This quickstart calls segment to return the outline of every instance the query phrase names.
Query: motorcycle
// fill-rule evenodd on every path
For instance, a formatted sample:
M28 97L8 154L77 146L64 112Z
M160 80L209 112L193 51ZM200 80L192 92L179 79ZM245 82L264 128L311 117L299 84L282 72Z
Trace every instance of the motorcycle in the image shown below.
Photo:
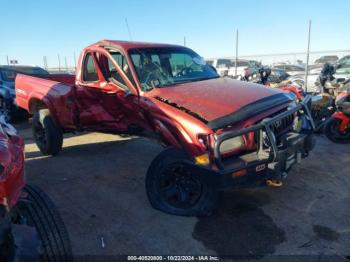
M330 64L326 63L323 67L321 72L315 84L318 88L319 93L326 93L334 97L334 98L338 96L343 90L346 85L350 82L350 79L341 78L337 78L333 75L336 73L335 66Z
M295 96L296 101L302 101L306 95L306 94L302 87L296 83L292 83L291 81L287 80L282 81L278 83L274 83L270 81L271 68L264 66L266 67L260 67L257 72L249 75L249 72L245 72L244 77L240 80L247 81L265 85L273 88L277 88L292 94ZM311 112L315 125L315 132L320 132L323 128L326 120L331 116L334 111L334 99L330 94L326 93L319 94L313 94L311 102Z
M327 138L336 143L350 143L350 86L337 96L335 103L337 108L336 112L332 114L331 118L329 118L325 125L324 132Z

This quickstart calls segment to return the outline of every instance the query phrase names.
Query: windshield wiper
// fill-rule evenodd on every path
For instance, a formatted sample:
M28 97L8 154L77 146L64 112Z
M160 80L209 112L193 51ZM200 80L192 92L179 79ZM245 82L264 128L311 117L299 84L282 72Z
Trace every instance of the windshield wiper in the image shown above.
M220 78L220 76L216 76L214 77L206 77L191 79L189 80L176 83L177 84L181 84L188 83L192 82L203 81L207 80Z
M220 76L216 76L212 77L206 77L194 79L193 81L203 81L207 80L220 78Z

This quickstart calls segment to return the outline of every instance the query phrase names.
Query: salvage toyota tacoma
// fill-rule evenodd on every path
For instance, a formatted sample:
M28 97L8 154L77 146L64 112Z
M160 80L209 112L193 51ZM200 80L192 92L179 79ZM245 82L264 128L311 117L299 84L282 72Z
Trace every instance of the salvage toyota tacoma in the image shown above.
M119 134L137 135L155 138L166 148L152 161L146 176L146 191L151 204L155 208L175 215L196 216L207 215L211 213L216 203L218 189L248 187L263 185L278 186L294 163L307 156L314 145L312 134L313 124L309 108L310 98L306 98L297 104L291 95L279 90L226 78L220 78L213 68L191 49L182 46L161 44L103 40L85 48L78 59L76 77L68 76L59 82L30 76L18 75L16 79L16 94L17 104L33 115L33 132L36 143L43 154L52 155L58 154L62 147L64 133L82 131L96 131Z

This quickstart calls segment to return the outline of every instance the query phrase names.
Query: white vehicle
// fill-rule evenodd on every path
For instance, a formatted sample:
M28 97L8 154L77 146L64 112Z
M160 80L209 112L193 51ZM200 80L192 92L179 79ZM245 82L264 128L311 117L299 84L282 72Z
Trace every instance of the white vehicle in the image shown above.
M300 65L282 64L278 64L273 66L273 68L277 69L281 69L287 71L285 72L292 76L297 75L303 74L305 72L305 68L304 67Z
M236 72L235 63L235 59L231 59L219 58L220 59L216 59L206 60L206 62L216 68L217 71L220 76L225 76L234 77L243 75L245 69L249 68L247 69L253 70L257 67L258 63L258 62L254 61L238 59L237 66L237 75Z

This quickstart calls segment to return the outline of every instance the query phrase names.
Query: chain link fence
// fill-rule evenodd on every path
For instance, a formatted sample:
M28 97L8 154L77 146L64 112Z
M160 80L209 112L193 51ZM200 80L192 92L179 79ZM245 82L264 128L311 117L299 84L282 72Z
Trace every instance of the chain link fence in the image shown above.
M290 52L292 53L269 54L244 55L237 57L240 59L250 60L254 60L260 62L264 65L268 65L271 66L277 64L305 64L306 60L306 52ZM310 52L310 59L309 64L312 65L317 63L320 58L328 56L333 56L339 59L347 55L350 55L350 49L348 50L336 50L322 51ZM236 59L232 56L226 57L218 57L208 58L208 60L212 60L220 58L221 59Z

